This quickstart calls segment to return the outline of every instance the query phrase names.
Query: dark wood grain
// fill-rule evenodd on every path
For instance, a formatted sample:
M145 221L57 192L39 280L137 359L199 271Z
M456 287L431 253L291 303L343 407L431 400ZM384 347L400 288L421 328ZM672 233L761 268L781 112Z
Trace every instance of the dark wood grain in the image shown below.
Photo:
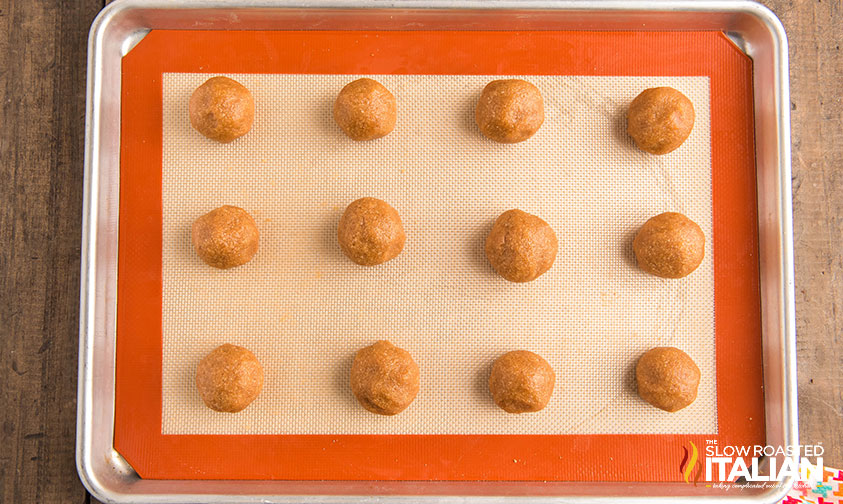
M64 2L35 1L31 2L2 1L0 8L0 155L0 338L3 349L0 369L2 434L0 453L0 501L11 503L84 502L88 496L76 476L74 456L78 315L79 264L81 223L86 37L92 19L102 6L102 1L71 0Z
M74 455L78 306L86 40L88 26L104 2L83 0L21 2L0 0L0 257L0 342L3 348L0 364L0 397L2 425L0 432L0 501L12 503L91 502L75 474ZM806 443L824 443L826 465L843 467L843 351L839 329L843 328L843 150L843 30L843 6L836 0L808 1L764 0L783 20L790 38L794 156L793 161L801 440Z

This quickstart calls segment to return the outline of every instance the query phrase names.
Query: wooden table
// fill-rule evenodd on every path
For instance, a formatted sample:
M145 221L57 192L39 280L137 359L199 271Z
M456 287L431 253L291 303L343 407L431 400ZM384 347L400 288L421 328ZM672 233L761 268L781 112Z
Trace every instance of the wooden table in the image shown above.
M3 346L0 374L2 430L0 436L0 501L14 503L92 502L77 477L74 459L75 439L78 314L87 30L103 4L103 0L37 1L0 0L0 188L0 342ZM843 187L843 4L838 0L764 0L783 20L790 38L793 128L793 186L795 229L800 429L802 443L821 443L826 447L825 462L829 466L843 467L843 319Z

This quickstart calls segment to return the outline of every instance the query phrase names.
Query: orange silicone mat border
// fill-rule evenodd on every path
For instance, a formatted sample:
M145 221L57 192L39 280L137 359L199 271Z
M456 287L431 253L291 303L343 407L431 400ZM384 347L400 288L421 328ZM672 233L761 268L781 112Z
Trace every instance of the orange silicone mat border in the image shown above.
M763 443L765 426L762 380L760 299L751 61L719 32L672 32L300 31L153 31L123 59L115 413L114 446L143 478L170 479L602 481L678 481L682 447L690 440L700 447L708 440L741 445ZM162 76L163 72L375 74L679 75L710 77L718 433L692 435L163 435L161 429L162 371L162 246Z

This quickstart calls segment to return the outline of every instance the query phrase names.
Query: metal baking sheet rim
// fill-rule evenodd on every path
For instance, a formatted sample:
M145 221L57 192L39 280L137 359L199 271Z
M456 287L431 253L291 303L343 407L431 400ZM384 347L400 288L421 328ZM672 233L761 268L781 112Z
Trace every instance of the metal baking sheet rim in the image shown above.
M394 14L412 14L422 17L445 13L452 19L482 24L503 11L508 15L503 23L530 23L560 29L625 29L630 30L715 29L724 31L753 59L762 315L765 408L768 444L788 446L798 445L796 385L796 354L792 228L789 75L787 40L782 24L768 8L750 1L717 1L699 0L655 1L477 0L443 1L320 0L282 1L187 0L179 2L165 1L118 0L104 9L93 23L89 35L80 306L79 374L77 414L77 469L84 486L102 502L262 502L295 503L374 502L551 502L592 503L622 500L626 502L775 502L782 498L795 481L785 481L783 487L753 494L747 492L722 495L678 495L674 484L582 483L557 483L543 486L529 483L210 481L141 480L113 448L117 244L120 113L120 59L162 20L170 28L218 29L225 26L250 29L249 19L273 20L271 13L288 16L302 10L325 15L341 26L344 13L367 12L377 27L395 26Z

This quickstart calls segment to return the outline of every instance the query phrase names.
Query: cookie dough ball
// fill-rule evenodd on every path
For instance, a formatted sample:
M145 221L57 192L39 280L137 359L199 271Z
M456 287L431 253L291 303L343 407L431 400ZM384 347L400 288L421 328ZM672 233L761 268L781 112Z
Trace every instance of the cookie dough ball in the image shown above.
M382 415L395 415L407 408L414 400L419 390L419 368L408 352L391 344L387 341L377 341L372 345L361 349L357 352L351 368L350 383L353 394L364 408L371 412Z
M523 350L517 350L506 353L494 362L489 380L489 388L495 402L500 408L509 413L516 413L535 412L544 408L548 403L552 394L555 382L555 373L545 359L535 353Z
M264 378L263 369L260 363L253 353L245 348L230 344L225 344L218 347L211 352L199 363L195 377L196 386L202 399L207 406L215 411L235 413L245 409L261 392Z
M495 141L503 143L516 143L526 140L535 134L541 126L544 120L543 100L539 89L531 83L520 79L494 80L486 85L477 104L475 115L476 122L483 135Z
M350 203L341 217L338 227L338 240L344 254L355 263L366 266L372 266L380 264L395 258L402 250L405 242L405 235L400 217L397 211L387 203L375 198L365 197Z
M704 257L705 237L700 227L681 213L667 212L651 218L643 225L636 235L633 242L633 250L639 267L650 274L666 278L682 278L693 272L701 263Z
M652 405L668 412L675 412L691 404L696 399L700 376L700 370L691 358L684 351L671 347L657 347L646 352L639 360L636 367L636 378L639 396Z
M250 131L254 120L255 104L250 91L244 86L235 80L222 76L217 76L209 79L195 90L189 100L189 114L191 125L204 136L222 143L228 143L244 135Z
M396 99L390 91L377 81L367 78L361 78L348 84L341 90L334 103L333 114L335 121L348 137L354 140L361 141L371 140L383 137L393 131L397 116L397 108Z
M195 220L192 226L192 242L197 255L206 263L211 266L222 269L226 269L242 265L250 261L257 251L259 243L259 233L254 219L246 211L239 207L226 205L213 210Z
M534 280L549 270L553 264L557 253L558 244L555 232L548 223L540 218L517 209L513 209L505 212L498 217L485 242L485 253L492 266L499 275L512 282L526 282Z
M650 153L659 155L671 152L681 146L690 135L694 124L695 114L692 102L682 93L670 87L659 87L645 90L634 99L630 105L628 112L628 132L640 149Z

